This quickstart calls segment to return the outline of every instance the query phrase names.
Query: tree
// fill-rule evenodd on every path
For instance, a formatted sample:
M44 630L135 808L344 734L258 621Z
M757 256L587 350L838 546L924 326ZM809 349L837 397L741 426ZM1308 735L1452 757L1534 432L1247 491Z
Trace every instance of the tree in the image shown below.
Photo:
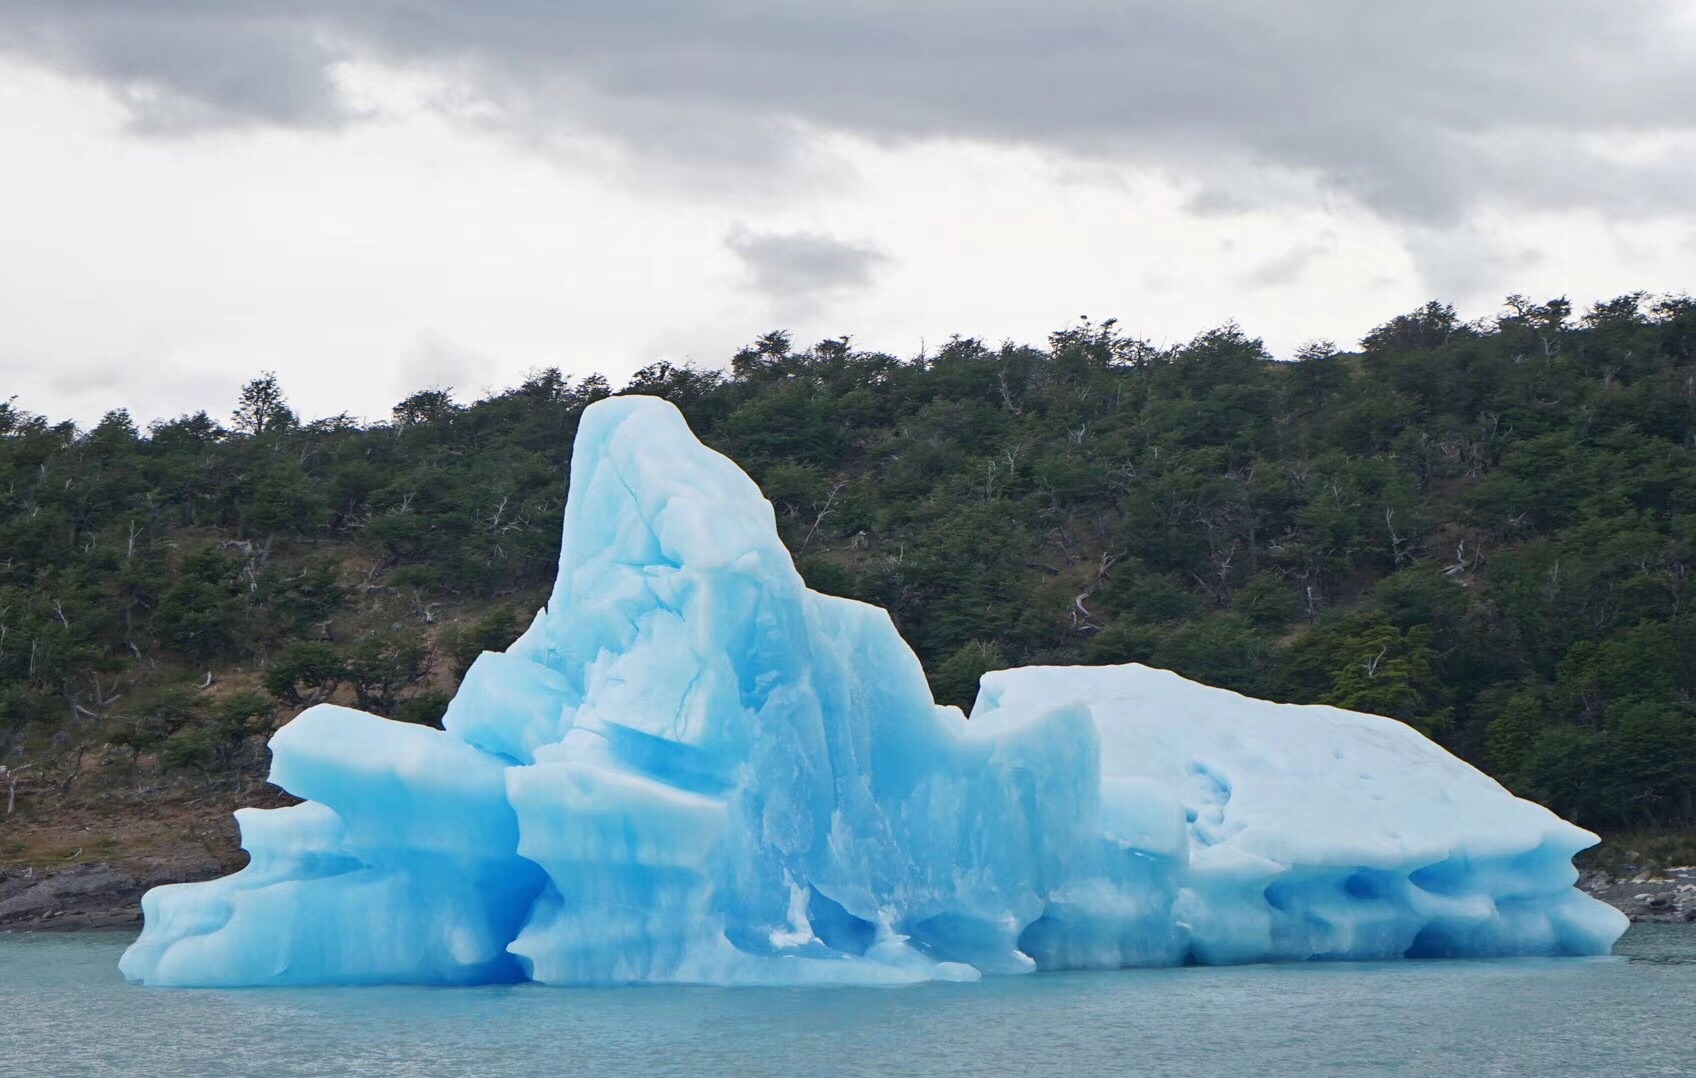
M1347 637L1337 642L1331 684L1321 701L1343 708L1400 719L1430 735L1447 727L1451 717L1449 710L1439 705L1440 690L1433 673L1434 656L1429 644L1429 631L1422 626L1402 632L1376 612L1351 619Z
M1271 654L1267 639L1244 618L1234 613L1216 613L1184 625L1162 640L1156 650L1155 663L1193 680L1251 695L1265 695L1264 679Z
M440 648L448 655L455 679L462 679L469 668L484 651L504 651L519 635L516 613L510 606L496 606L469 626L457 625L443 629L440 638Z
M289 407L274 372L264 372L261 376L249 381L241 390L237 407L232 416L234 427L238 432L254 437L289 429L296 425L296 416Z
M395 424L402 429L425 424L440 423L462 410L452 399L451 389L433 388L416 392L394 406L392 412Z
M184 558L175 584L160 597L152 619L154 634L163 645L202 661L228 656L236 646L242 605L234 583L235 568L231 561L212 547L203 547Z
M329 644L313 641L293 641L272 660L264 676L265 687L274 697L292 704L304 706L323 701L333 694L338 685L350 675L340 654Z
M448 695L438 690L425 690L398 702L392 709L391 717L398 721L439 728L451 699Z
M398 703L402 692L420 682L428 672L430 651L423 641L412 635L392 632L363 637L348 648L344 656L346 677L354 689L359 707L382 714L389 714Z
M730 373L661 361L641 370L622 389L674 400L702 439L750 471L772 502L780 536L812 588L884 605L924 665L939 698L969 706L982 671L1006 663L1149 662L1240 691L1383 712L1415 724L1514 787L1605 827L1696 826L1685 776L1696 648L1696 304L1689 297L1628 294L1577 317L1567 301L1510 298L1500 316L1471 323L1437 302L1375 328L1355 354L1318 340L1276 363L1253 336L1230 324L1174 348L1152 348L1110 321L1081 321L1032 346L955 336L904 361L833 336L799 352L787 333L767 334L737 356ZM291 709L338 694L410 721L439 721L449 684L484 650L507 647L553 581L573 435L584 409L615 387L550 368L476 402L433 388L399 402L392 422L296 421L273 374L248 383L229 434L202 412L139 430L118 410L87 431L0 403L0 760L28 745L64 758L106 740L133 769L162 756L220 778L240 770L267 717L223 721L219 703L255 663L272 700ZM168 687L188 693L187 711L173 713L155 698ZM425 626L441 626L435 668Z
M957 649L937 667L931 681L934 696L938 702L957 706L969 711L976 699L979 681L985 673L1006 668L1009 664L1002 649L993 642L971 641Z
M1432 301L1410 314L1398 316L1370 331L1361 342L1368 353L1402 352L1434 348L1447 344L1460 328L1460 320L1454 307L1437 301Z
M1274 631L1283 629L1299 616L1300 604L1289 582L1277 574L1263 571L1250 579L1234 596L1234 607L1255 627L1263 630Z
M103 734L108 743L130 750L132 770L143 754L157 750L178 730L204 718L203 702L191 686L179 683L142 691L129 700Z

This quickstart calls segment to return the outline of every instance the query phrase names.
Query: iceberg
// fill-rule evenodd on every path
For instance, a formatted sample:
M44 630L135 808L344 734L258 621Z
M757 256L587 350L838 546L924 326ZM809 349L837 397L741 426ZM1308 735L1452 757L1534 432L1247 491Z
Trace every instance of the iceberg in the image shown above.
M919 663L883 609L807 590L777 534L772 508L741 469L696 441L678 410L658 399L623 395L587 408L575 443L558 576L548 604L511 648L476 660L437 731L326 704L308 709L273 736L271 781L307 800L289 808L237 812L249 865L224 879L156 888L144 897L145 929L120 962L130 981L177 986L392 983L455 985L531 980L554 984L897 984L1053 969L1412 957L1607 954L1626 919L1576 889L1572 856L1597 838L1510 792L1400 722L1336 709L1260 702L1143 666L1022 668L986 674L972 716L935 704Z

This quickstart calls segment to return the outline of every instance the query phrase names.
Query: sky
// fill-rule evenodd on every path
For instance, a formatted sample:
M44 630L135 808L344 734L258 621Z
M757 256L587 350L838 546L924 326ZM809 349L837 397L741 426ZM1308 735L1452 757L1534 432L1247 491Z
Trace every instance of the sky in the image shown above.
M1435 298L1488 317L1510 293L1588 304L1628 292L1696 290L1696 5L1684 0L1211 0L833 0L628 0L615 4L552 0L0 0L0 401L88 425L121 406L142 422L201 409L225 417L248 378L273 370L302 416L386 417L396 400L427 387L473 401L547 365L621 381L659 358L717 367L762 332L787 328L799 344L849 334L857 346L911 356L957 335L1036 343L1085 315L1166 346L1233 319L1282 357L1315 337L1350 346L1372 327Z

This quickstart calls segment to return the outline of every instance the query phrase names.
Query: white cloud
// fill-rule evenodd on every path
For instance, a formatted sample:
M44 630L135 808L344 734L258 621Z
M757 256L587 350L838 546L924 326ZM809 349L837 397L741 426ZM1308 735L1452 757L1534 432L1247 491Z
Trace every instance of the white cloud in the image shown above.
M851 333L858 344L907 354L954 333L1035 341L1084 312L1169 343L1234 318L1283 354L1316 335L1344 342L1433 297L1485 314L1509 291L1590 299L1687 285L1696 203L1684 178L1693 155L1689 31L1661 21L1662 3L1558 0L1526 15L1441 0L1415 19L1379 6L1312 0L1271 10L1242 0L1213 7L1002 4L1003 19L945 9L898 19L881 0L826 9L770 8L744 26L714 4L676 10L677 20L614 19L584 5L410 5L413 23L397 22L387 5L55 4L0 0L0 126L9 132L6 201L0 204L0 376L26 407L89 422L116 405L148 418L204 407L222 416L246 377L274 368L302 413L383 415L402 394L429 384L451 384L462 399L511 384L538 365L619 378L660 356L716 364L762 331L787 327L801 343Z

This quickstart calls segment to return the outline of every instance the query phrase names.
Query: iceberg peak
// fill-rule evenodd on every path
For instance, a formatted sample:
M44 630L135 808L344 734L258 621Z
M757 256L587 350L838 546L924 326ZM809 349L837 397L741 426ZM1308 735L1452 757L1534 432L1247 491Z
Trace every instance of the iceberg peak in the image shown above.
M436 732L325 704L307 710L272 738L272 781L310 800L290 808L237 813L251 864L223 880L158 888L144 898L145 930L121 962L126 977L149 984L472 983L529 978L550 983L894 983L1062 968L1401 956L1606 953L1624 918L1574 889L1571 855L1596 839L1504 789L1402 724L1370 715L1255 701L1142 666L1014 669L987 675L972 719L934 702L918 662L882 609L807 590L778 536L771 507L739 467L696 441L678 410L658 399L624 395L586 409L574 447L558 577L547 607L509 650L477 659Z

